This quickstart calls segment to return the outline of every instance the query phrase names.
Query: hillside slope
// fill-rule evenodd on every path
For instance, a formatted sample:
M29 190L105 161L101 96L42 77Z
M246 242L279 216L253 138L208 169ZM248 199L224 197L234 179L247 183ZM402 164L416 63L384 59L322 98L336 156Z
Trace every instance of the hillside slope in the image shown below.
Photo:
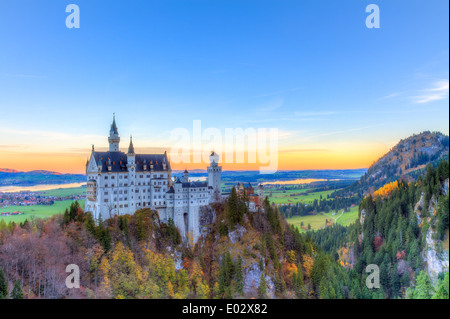
M400 178L403 178L409 181L415 179L423 170L427 165L431 163L436 166L438 162L444 158L448 157L449 147L449 137L439 132L431 132L427 131L416 135L414 135L406 139L402 140L387 153L373 164L358 182L356 182L343 190L335 193L336 196L350 195L356 193L363 195L373 192L384 185Z

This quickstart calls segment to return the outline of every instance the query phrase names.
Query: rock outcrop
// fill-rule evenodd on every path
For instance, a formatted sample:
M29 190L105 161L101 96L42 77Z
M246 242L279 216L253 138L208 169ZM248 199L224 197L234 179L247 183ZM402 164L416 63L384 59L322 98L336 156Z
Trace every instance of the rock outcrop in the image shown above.
M262 271L257 263L254 263L244 270L244 294L249 295L253 294L257 295L261 277ZM272 300L275 296L275 285L271 278L267 275L265 275L266 284L267 288L267 296Z

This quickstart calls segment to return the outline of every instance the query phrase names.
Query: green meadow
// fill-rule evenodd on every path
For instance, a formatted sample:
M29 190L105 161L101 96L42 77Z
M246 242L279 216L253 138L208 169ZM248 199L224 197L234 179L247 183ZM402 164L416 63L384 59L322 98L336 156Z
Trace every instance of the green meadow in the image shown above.
M13 206L0 208L0 213L5 212L12 212L19 211L24 213L24 215L12 216L1 216L0 220L3 219L7 223L11 221L18 222L22 222L33 217L34 218L46 218L56 214L60 214L64 213L65 209L70 207L72 200L68 200L64 201L56 201L52 206L46 205L22 206ZM84 207L85 200L79 201L81 207Z
M301 233L307 231L301 228L301 222L307 228L309 223L311 226L311 230L318 230L324 228L327 220L334 222L334 219L337 218L337 223L343 226L348 226L353 223L358 219L359 212L357 207L352 207L349 212L343 214L341 210L335 215L333 217L332 213L320 213L316 215L300 216L295 216L291 218L287 219L287 222L297 227Z
M269 202L277 204L290 204L288 203L294 204L298 202L306 203L313 202L315 199L320 200L320 198L326 199L328 195L332 194L336 190L321 191L317 192L305 193L313 189L300 189L278 190L268 190L264 193L269 196Z
M50 190L38 192L40 193L44 196L50 196L63 197L75 195L82 195L86 193L86 188L84 187L80 187L76 188L63 188Z

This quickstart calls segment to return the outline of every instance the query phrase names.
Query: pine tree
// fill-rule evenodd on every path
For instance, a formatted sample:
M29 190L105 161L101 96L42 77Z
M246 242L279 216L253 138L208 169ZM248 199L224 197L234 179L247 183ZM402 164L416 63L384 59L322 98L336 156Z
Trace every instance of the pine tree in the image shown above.
M93 235L95 236L96 229L95 224L95 222L92 216L92 214L88 212L86 215L85 226L87 231Z
M236 224L238 224L242 222L243 213L240 210L239 200L235 187L233 187L231 191L231 193L228 199L227 204L226 213L227 219L230 229L234 229Z
M68 208L66 208L63 216L63 223L64 225L68 225L70 222L70 216Z
M242 256L239 256L235 267L235 277L236 287L236 291L239 295L243 295L244 291L244 280L242 267L243 261L241 257Z
M8 288L5 276L3 271L0 267L0 299L6 299L8 295Z
M304 288L302 267L301 263L300 265L299 263L297 272L293 278L294 285L294 289L297 297L300 298L304 298L304 294L303 292Z
M16 280L12 291L11 294L11 298L14 299L23 299L23 293L22 288L20 282L21 281Z
M438 284L436 294L431 298L434 299L449 299L449 272L447 272L444 278Z
M434 289L429 276L428 275L425 271L421 271L417 279L416 288L414 294L414 299L431 299L434 294Z
M230 252L227 252L224 262L225 270L225 283L227 287L230 286L232 278L233 278L234 268L233 260L232 260Z
M267 286L265 278L264 273L261 273L260 280L260 284L258 288L259 298L261 299L265 299L267 294Z

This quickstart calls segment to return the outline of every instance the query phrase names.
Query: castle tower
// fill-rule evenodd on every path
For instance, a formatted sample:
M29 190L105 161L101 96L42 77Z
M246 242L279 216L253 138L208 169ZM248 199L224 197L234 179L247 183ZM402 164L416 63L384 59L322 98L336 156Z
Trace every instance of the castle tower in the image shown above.
M130 143L128 149L127 157L127 161L128 177L129 183L128 187L130 196L129 198L130 206L131 211L134 212L136 209L135 187L136 173L136 155L134 150L134 146L132 140L132 136L130 136Z
M113 123L111 124L110 135L108 139L109 145L109 151L112 152L117 152L119 151L119 147L120 139L116 123L115 118L115 113L113 116Z
M184 183L190 182L189 181L189 173L186 169L183 174L182 181Z
M259 201L258 205L261 207L263 207L264 199L264 186L263 184L259 184L258 187L258 203Z
M211 186L213 189L213 198L212 196L213 201L220 201L221 199L221 177L222 167L218 165L219 159L219 155L213 151L210 156L210 165L207 169L208 175L208 186Z

